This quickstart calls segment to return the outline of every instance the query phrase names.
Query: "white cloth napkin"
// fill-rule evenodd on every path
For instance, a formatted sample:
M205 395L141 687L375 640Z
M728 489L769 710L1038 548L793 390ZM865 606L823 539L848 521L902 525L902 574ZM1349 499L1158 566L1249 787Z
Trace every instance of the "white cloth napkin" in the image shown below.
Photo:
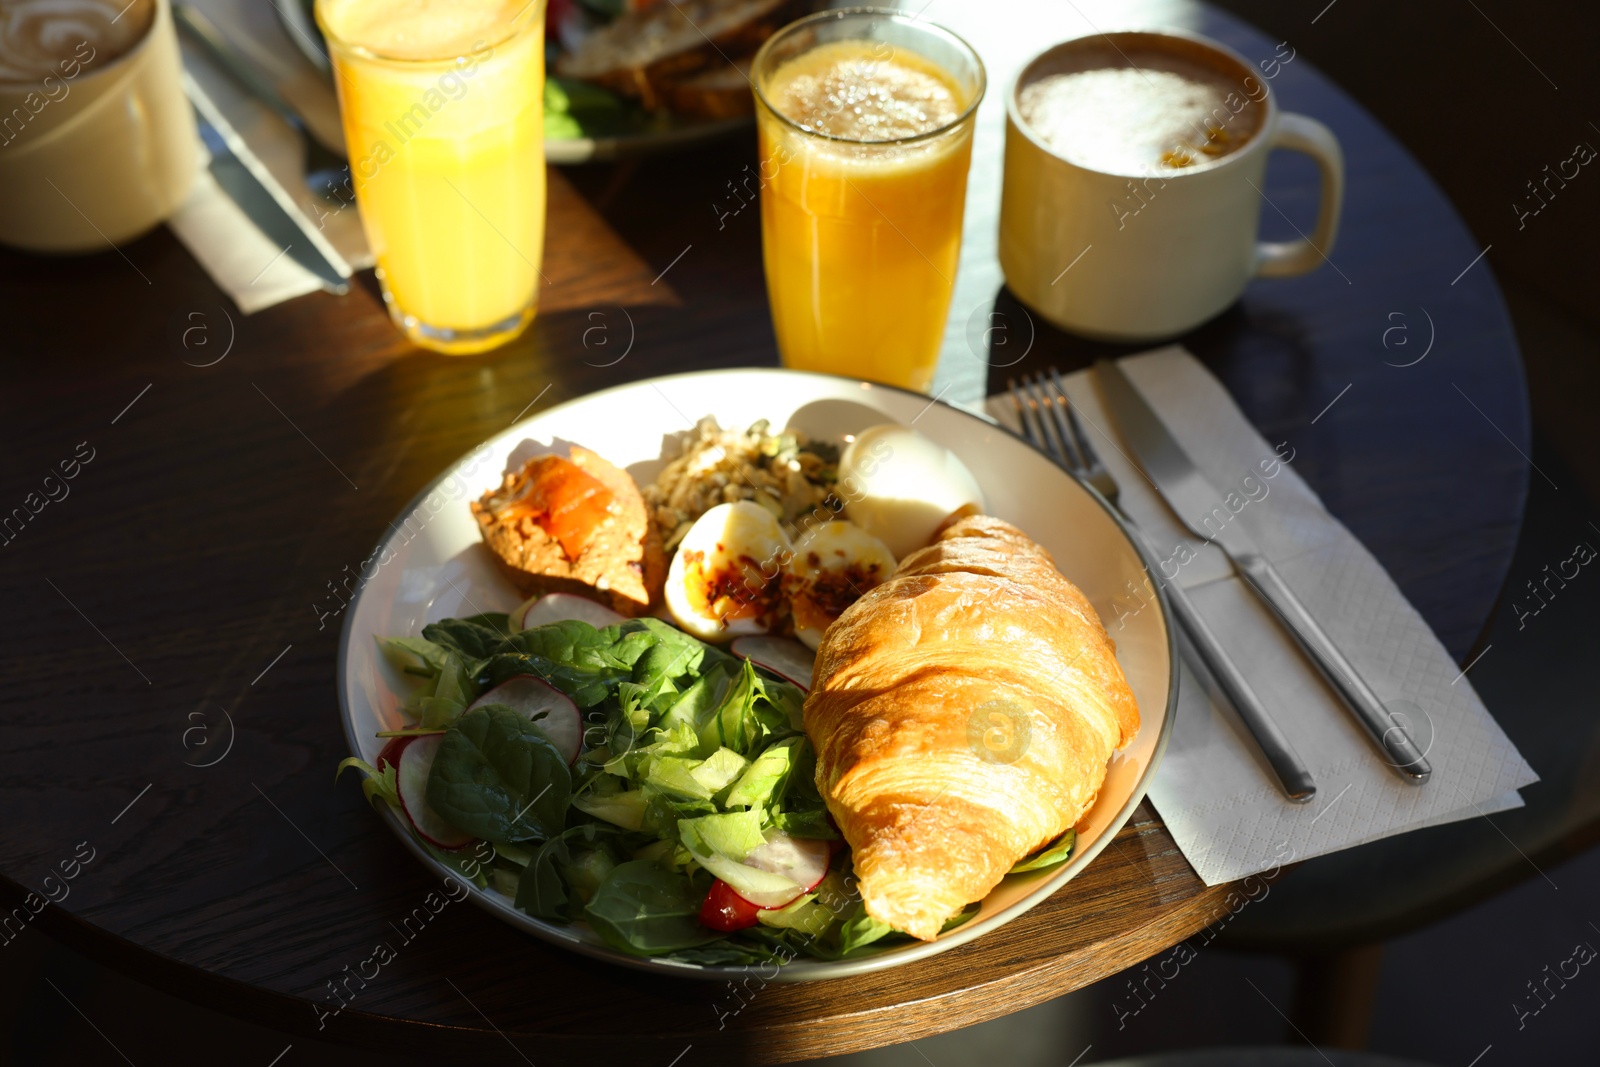
M250 96L180 33L188 92L199 110L297 227L306 246L315 250L343 276L373 264L353 201L343 207L319 199L303 182L302 148L297 134L267 107ZM168 223L211 276L247 314L328 286L259 229L247 212L202 169L188 198ZM331 84L296 51L269 5L240 0L192 0L267 81L271 81L325 143L342 150L336 102Z
M1403 782L1267 609L1234 572L1223 552L1189 535L1124 452L1088 371L1066 377L1066 388L1097 451L1121 488L1121 505L1166 559L1185 543L1196 555L1177 577L1314 775L1319 794L1305 806L1287 802L1232 708L1184 665L1175 728L1149 794L1184 854L1208 886L1423 826L1470 818L1522 805L1516 789L1538 779L1474 693L1470 682L1381 566L1349 531L1329 514L1292 467L1296 440L1268 442L1255 432L1221 384L1185 350L1175 346L1127 358L1120 364L1163 422L1221 494L1235 489L1247 502L1236 517L1390 709L1406 715L1413 738L1425 748L1434 773L1426 784ZM1004 396L989 399L988 410L1006 426L1018 428L1014 410ZM1267 478L1259 463L1290 457ZM1161 709L1144 709L1146 724L1155 724Z

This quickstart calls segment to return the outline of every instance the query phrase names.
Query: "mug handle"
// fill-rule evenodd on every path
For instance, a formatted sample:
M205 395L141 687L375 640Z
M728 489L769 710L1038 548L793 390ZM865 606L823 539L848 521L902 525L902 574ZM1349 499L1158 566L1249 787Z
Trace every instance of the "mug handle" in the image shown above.
M1289 242L1258 242L1256 274L1261 277L1286 277L1307 273L1323 263L1336 238L1342 208L1344 188L1344 169L1342 151L1333 133L1323 124L1307 116L1285 112L1280 117L1280 122L1270 147L1300 152L1311 157L1320 169L1321 189L1318 217L1312 236Z

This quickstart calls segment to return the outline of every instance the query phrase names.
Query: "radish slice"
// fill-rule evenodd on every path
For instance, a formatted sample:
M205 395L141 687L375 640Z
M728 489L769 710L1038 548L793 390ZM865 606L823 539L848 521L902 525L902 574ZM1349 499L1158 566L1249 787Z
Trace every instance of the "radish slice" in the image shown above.
M827 841L795 838L776 830L768 830L764 844L752 850L742 864L717 854L694 854L695 861L728 886L727 892L758 910L782 908L819 885L828 872L832 849Z
M518 624L521 630L556 622L574 620L589 623L598 629L625 621L626 617L608 607L578 595L565 593L551 593L528 602L518 612Z
M732 892L743 900L759 909L783 907L804 894L808 890L786 875L762 869L746 863L739 863L723 855L691 853L696 861L715 877L728 884Z
M426 735L417 737L395 739L407 742L400 750L396 779L402 807L412 826L421 837L438 848L451 851L463 848L474 839L462 833L444 820L426 803L425 794L429 771L443 740L443 735Z
M800 885L806 893L815 888L827 874L831 857L831 844L825 840L796 838L777 830L769 830L766 834L766 843L750 851L745 861L747 865L785 877Z
M784 638L765 636L745 636L734 640L729 648L733 653L749 660L807 691L812 687L815 654L799 642Z
M400 754L412 738L403 736L390 738L378 754L373 764L381 772L387 764L395 767L398 773Z
M507 705L532 720L541 713L535 724L554 745L570 765L576 761L581 750L583 727L581 715L574 703L561 692L534 675L517 675L486 692L469 706L468 711L489 704Z

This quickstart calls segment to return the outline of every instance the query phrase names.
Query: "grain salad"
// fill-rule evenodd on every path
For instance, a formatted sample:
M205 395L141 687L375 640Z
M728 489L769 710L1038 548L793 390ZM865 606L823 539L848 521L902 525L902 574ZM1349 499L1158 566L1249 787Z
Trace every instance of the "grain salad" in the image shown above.
M724 429L710 416L701 419L693 430L683 435L680 453L670 461L653 483L643 488L643 495L666 552L671 554L695 520L718 504L750 500L772 513L785 526L793 528L804 515L813 514L826 503L836 513L843 503L831 500L838 474L839 450L837 444L809 440L794 431L773 432L767 420L758 421L745 430Z

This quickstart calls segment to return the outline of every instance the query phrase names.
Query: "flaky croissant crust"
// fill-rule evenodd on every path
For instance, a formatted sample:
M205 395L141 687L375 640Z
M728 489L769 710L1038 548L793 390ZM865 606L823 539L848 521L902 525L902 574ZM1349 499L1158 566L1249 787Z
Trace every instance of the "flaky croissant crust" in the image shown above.
M851 849L867 914L915 937L931 941L946 920L988 893L1017 860L1074 826L1095 799L1111 755L1139 730L1138 708L1098 615L1080 591L1057 571L1048 553L1016 528L990 516L967 516L950 521L931 545L904 558L892 579L866 593L827 630L818 653L814 687L805 704L805 728L817 751L816 783Z

